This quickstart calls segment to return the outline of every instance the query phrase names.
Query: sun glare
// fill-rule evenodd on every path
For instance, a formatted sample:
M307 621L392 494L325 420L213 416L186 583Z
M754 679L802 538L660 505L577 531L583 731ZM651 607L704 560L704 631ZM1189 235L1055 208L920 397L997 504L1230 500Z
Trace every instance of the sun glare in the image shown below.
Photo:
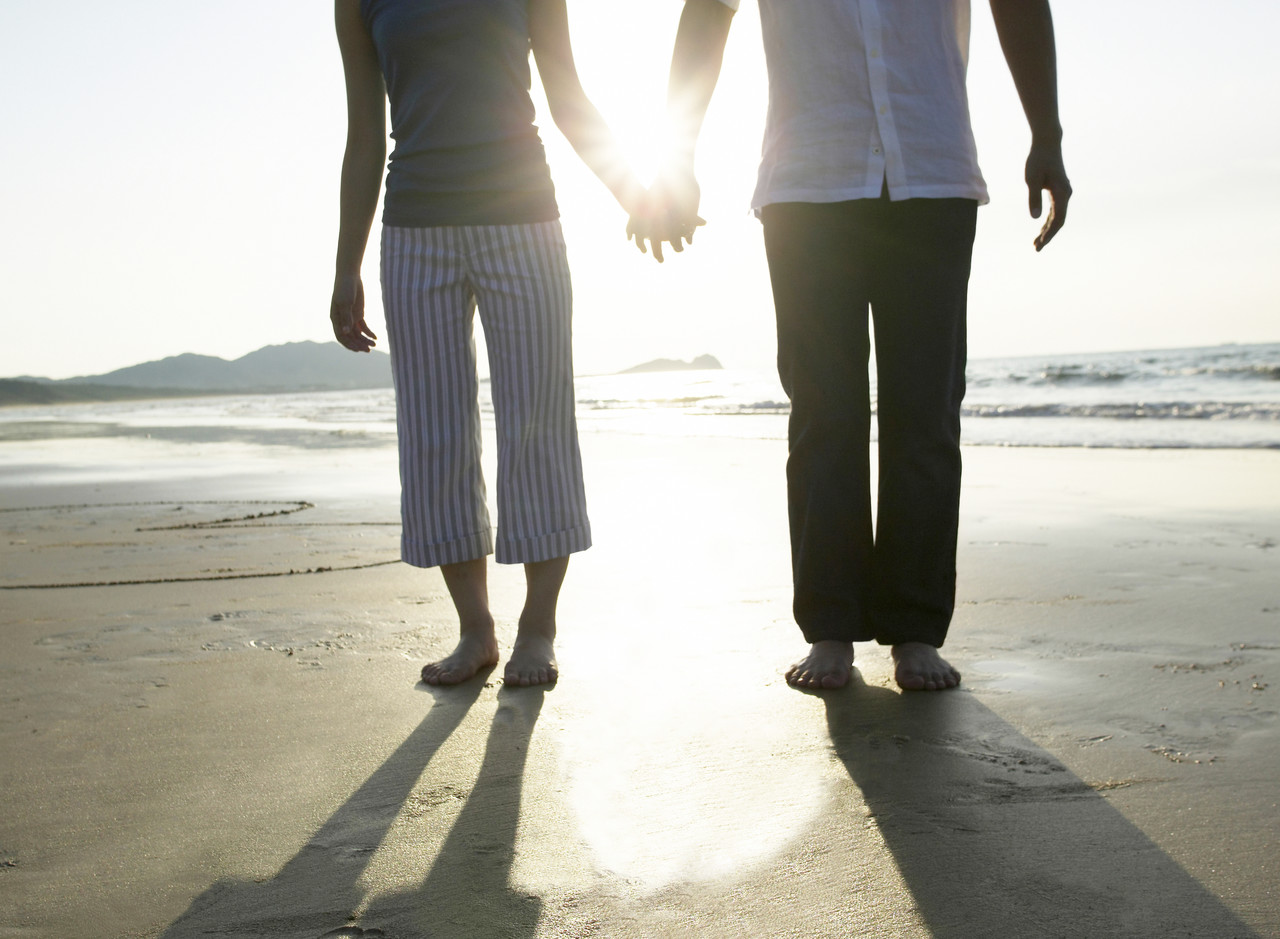
M634 8L591 0L569 0L569 17L575 60L585 91L611 128L624 158L644 184L651 183L666 153L666 94L671 52L683 4L674 0ZM767 94L757 18L748 14L737 16L726 52L721 78L699 142L699 154L715 154L716 177L731 176L736 203L745 206L754 177ZM559 194L571 215L575 204L590 212L589 202L598 202L599 188L573 154L557 131L548 125L545 98L539 82L535 81L533 91Z
M605 118L630 166L646 185L655 174L664 149L662 143L665 120L666 78L680 7L677 3L656 4L635 9L591 0L569 0L569 16L575 61L586 93ZM534 94L541 115L547 114L542 88L535 81ZM558 149L557 134L544 127L544 137L550 149ZM553 170L563 170L553 164Z

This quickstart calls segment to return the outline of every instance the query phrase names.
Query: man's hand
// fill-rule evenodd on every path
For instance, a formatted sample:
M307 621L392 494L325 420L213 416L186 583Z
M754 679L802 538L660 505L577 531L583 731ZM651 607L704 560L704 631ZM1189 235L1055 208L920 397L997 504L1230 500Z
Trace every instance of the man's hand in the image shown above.
M1032 218L1039 218L1042 213L1042 193L1047 190L1050 196L1049 212L1040 232L1034 241L1035 251L1041 251L1065 224L1072 189L1065 170L1060 145L1042 145L1033 143L1025 168L1025 177L1029 192L1029 207Z
M667 241L677 253L682 252L685 241L691 245L696 228L706 223L697 213L701 190L690 168L669 168L662 172L652 188L648 191L642 212L631 217L627 229L628 240L635 240L638 248L644 253L646 238L652 248L654 258L660 263L664 260L662 242Z
M1035 144L1034 141L1025 166L1025 177L1029 192L1029 208L1032 218L1039 218L1042 213L1042 193L1047 190L1050 196L1049 211L1041 230L1034 242L1036 252L1042 250L1065 224L1068 205L1072 191L1065 169L1060 145Z
M364 316L364 295L362 281L358 275L341 275L336 278L331 303L330 319L336 339L347 349L358 352L368 352L374 347L377 337L367 325Z

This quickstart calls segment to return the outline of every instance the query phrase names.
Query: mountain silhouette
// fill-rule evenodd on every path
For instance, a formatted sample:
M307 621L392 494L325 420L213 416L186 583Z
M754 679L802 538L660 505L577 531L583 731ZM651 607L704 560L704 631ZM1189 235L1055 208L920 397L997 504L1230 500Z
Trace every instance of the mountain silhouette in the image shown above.
M391 387L390 357L385 353L354 354L335 343L304 341L268 346L231 361L217 357L187 353L119 369L103 374L55 380L27 377L0 380L0 404L28 404L206 394L296 392Z
M365 354L354 354L335 343L304 341L264 347L232 361L216 357L188 353L123 368L105 374L67 379L61 384L89 384L136 388L249 392L335 390L391 386L390 359L386 353L375 351Z

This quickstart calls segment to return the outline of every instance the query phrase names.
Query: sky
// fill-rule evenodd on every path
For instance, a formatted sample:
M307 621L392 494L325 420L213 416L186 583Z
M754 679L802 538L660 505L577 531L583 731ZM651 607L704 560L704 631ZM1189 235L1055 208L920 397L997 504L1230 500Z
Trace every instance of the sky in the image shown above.
M315 0L224 0L209 5L154 0L0 4L0 221L0 271L9 337L0 347L0 376L77 377L189 351L232 359L268 344L331 338L328 317L345 121L342 77L329 4ZM975 0L969 81L971 111L992 202L980 211L970 295L970 355L979 357L1280 341L1280 185L1280 68L1275 51L1280 5L1271 0L1225 0L1209 10L1202 0L1058 0L1055 6L1065 156L1075 191L1066 228L1042 255L1030 247L1039 224L1029 218L1021 176L1029 135L984 2ZM654 358L715 354L727 367L770 368L774 353L772 309L759 223L749 213L768 89L755 0L742 0L697 156L706 224L690 249L659 266L624 242L625 215L547 120L540 123L559 197L575 286L575 362L579 374L610 372ZM585 87L642 172L651 172L680 0L568 0L574 47ZM372 325L382 335L375 228L365 267Z

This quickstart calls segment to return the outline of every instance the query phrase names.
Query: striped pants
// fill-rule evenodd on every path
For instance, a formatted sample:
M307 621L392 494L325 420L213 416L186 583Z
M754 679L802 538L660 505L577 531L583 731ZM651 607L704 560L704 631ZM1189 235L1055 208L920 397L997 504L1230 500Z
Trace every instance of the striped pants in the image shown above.
M402 494L402 560L414 566L427 567L473 560L494 552L499 563L529 563L565 556L591 546L576 425L571 350L571 283L559 221L515 225L382 229L381 279L395 390ZM473 323L477 307L485 334L498 445L496 552L481 468L481 430Z

